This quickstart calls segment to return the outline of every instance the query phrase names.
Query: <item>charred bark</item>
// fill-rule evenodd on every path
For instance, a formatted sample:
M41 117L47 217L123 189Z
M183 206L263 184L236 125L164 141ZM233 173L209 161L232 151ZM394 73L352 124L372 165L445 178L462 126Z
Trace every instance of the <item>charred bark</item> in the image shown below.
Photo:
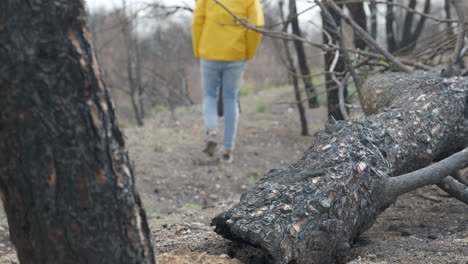
M153 248L144 210L135 189L135 180L121 132L117 126L113 106L100 74L96 58L92 51L90 36L86 23L84 2L79 0L36 1L26 3L22 1L6 0L0 2L0 107L0 186L1 196L8 219L11 241L15 245L20 263L66 264L71 263L155 263Z
M272 263L330 263L343 261L347 255L353 242L361 233L370 228L379 214L394 202L401 190L388 186L398 186L400 174L412 179L412 175L404 174L424 167L453 153L468 145L468 79L457 77L446 79L438 77L438 70L429 73L419 72L412 74L391 74L382 76L367 84L364 91L373 91L380 96L386 97L386 93L393 94L387 97L387 106L364 119L338 122L328 122L301 159L287 168L269 171L250 191L242 195L240 202L232 208L213 219L216 232L227 238L259 247L269 256ZM468 154L466 150L456 157L462 161L461 166L466 166ZM384 82L391 90L375 86Z

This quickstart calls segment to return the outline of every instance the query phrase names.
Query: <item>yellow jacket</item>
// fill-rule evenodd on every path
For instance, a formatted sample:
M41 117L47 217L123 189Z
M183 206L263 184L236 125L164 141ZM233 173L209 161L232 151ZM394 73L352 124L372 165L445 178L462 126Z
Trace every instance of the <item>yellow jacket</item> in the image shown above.
M197 0L192 23L192 37L194 56L208 60L213 60L234 61L250 59L254 57L261 40L262 35L254 31L245 29L231 14L213 0ZM259 0L218 0L234 13L240 18L247 18L256 26L264 26L264 19L263 12L261 8Z

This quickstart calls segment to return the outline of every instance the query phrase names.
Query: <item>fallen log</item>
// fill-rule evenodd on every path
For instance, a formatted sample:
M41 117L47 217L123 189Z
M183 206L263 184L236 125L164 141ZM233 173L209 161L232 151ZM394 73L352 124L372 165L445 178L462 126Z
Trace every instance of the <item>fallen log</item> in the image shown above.
M417 85L421 82L425 81L423 75L415 75L417 76L394 74L389 74L384 77L371 77L364 88L362 88L362 96L363 110L367 116L374 113L381 108L390 106L395 99L403 93L406 86ZM458 175L456 172L453 177L447 177L437 184L436 185L455 198L467 204L468 204L468 182L464 182ZM440 66L434 69L431 74L435 74L439 73L442 77L445 69Z
M269 171L251 190L243 194L239 203L227 211L215 217L212 222L217 233L229 239L258 247L266 253L271 263L331 263L344 261L354 240L363 232L372 226L377 216L396 200L397 196L414 188L434 183L468 165L468 151L463 151L443 162L443 168L428 176L427 170L434 172L434 168L427 168L420 174L411 174L395 177L423 168L468 146L468 78L440 78L437 71L408 74L394 73L381 76L379 83L393 84L390 90L380 89L370 82L366 87L386 100L388 106L381 109L364 119L327 123L324 130L319 133L311 146L300 160L286 168ZM363 107L373 106L371 95ZM407 188L406 182L413 187Z

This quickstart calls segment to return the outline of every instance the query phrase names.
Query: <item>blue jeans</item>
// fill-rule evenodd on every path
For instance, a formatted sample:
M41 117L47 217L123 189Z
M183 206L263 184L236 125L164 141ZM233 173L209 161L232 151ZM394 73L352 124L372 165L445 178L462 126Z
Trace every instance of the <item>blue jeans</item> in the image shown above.
M223 61L207 60L201 59L201 66L202 84L204 91L203 106L205 129L206 132L210 130L217 130L218 126L218 116L217 101L221 84L223 88L224 124L224 135L223 144L225 149L229 150L233 150L235 146L235 139L239 114L238 97L241 83L245 68L246 61Z

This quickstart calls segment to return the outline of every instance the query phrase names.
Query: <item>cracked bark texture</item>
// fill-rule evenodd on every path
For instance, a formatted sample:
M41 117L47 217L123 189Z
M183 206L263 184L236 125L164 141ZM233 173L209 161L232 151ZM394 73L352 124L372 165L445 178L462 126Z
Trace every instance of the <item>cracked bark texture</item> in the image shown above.
M109 97L109 93L102 80L92 47L85 16L84 2L80 0L30 1L4 0L0 2L0 110L0 193L8 219L11 240L16 248L21 263L113 263L155 263L153 249L145 214L138 195L135 191L135 181L122 135L116 123L114 109Z
M328 122L301 159L287 168L271 170L249 191L243 194L238 204L214 218L215 231L228 239L248 244L262 249L273 263L332 263L345 261L354 240L363 232L372 226L376 218L395 200L383 195L389 177L396 176L428 166L432 162L464 148L468 143L468 79L457 77L446 79L438 77L439 71L417 72L411 74L393 73L377 77L366 85L364 90L376 93L380 96L391 95L387 105L364 119L335 122ZM377 90L376 83L386 83L388 89Z

